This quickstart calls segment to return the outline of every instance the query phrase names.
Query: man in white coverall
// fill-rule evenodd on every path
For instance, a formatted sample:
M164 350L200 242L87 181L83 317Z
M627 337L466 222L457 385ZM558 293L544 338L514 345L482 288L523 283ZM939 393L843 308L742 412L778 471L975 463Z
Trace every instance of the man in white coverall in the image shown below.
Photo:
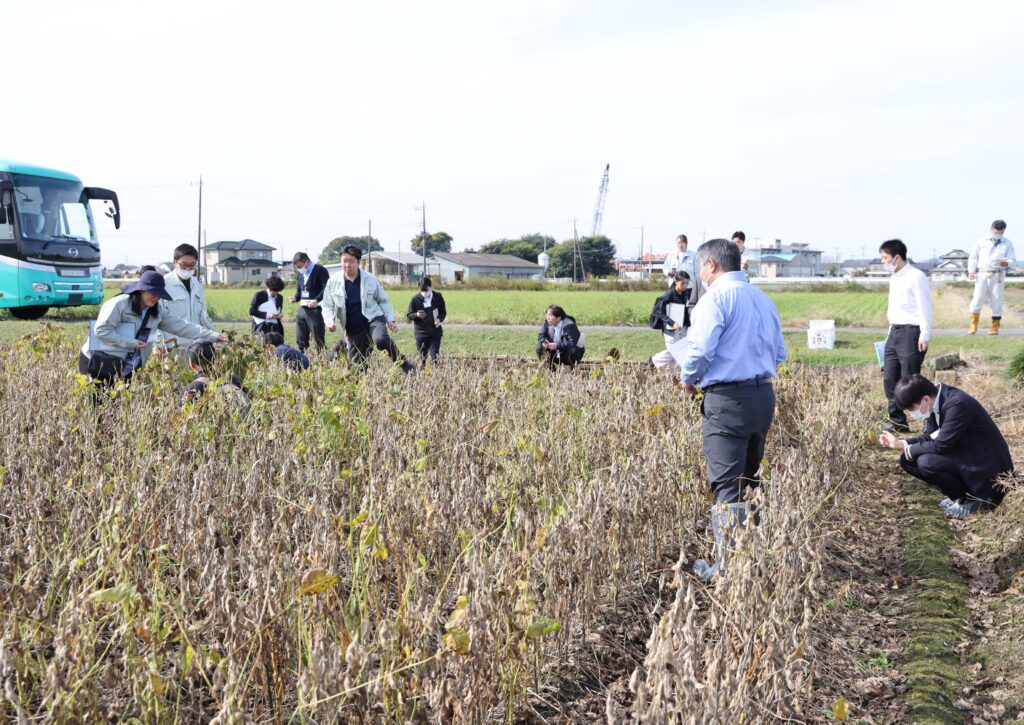
M968 334L972 335L977 332L982 305L988 302L991 309L992 320L989 335L997 335L1000 327L1006 270L1016 262L1012 242L1003 235L1006 228L1006 221L996 219L991 225L990 234L977 240L968 260L968 278L975 281L975 290L969 309L971 319Z

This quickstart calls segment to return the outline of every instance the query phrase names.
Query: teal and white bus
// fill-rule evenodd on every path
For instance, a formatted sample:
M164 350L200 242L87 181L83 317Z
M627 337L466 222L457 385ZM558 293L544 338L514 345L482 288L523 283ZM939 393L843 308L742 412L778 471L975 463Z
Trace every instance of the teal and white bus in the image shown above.
M64 172L0 159L0 308L8 308L19 319L35 319L43 316L50 307L100 304L104 297L99 241L89 202L102 199L106 205L106 215L112 218L116 229L120 227L120 209L116 193L106 189L84 186L79 178Z

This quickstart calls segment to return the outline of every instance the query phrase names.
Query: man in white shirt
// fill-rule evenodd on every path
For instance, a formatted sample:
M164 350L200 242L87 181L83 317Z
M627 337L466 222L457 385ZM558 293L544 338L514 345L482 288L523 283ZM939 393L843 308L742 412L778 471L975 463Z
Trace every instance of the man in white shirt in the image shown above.
M969 335L977 332L982 305L989 302L992 317L989 335L997 335L1000 327L1006 270L1015 263L1014 249L1011 241L1003 235L1006 228L1006 221L997 219L992 223L989 235L977 240L968 260L968 278L975 281L975 292L969 307L970 317Z
M687 251L688 240L686 234L679 234L676 239L677 248L667 256L663 264L663 273L671 287L674 283L674 275L678 272L686 272L690 280L697 280L696 254Z
M883 243L879 248L882 264L891 275L888 306L889 333L885 342L883 370L883 387L887 399L890 424L886 430L890 432L909 432L909 427L905 411L895 402L894 393L897 382L903 378L920 373L928 345L932 324L932 316L929 283L924 273L907 262L907 247L900 239L892 239Z

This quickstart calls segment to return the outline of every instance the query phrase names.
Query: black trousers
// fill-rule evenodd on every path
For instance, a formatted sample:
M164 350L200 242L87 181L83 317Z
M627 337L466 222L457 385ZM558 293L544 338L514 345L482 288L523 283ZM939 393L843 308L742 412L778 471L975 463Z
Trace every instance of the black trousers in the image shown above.
M92 352L91 358L80 352L79 361L79 372L91 378L95 382L105 387L111 387L117 380L122 379L125 360L119 357L102 352Z
M893 400L896 383L902 378L914 374L920 373L926 353L918 351L920 328L915 325L893 325L885 343L883 363L883 387L888 403L889 420L896 425L906 427L908 423L905 413Z
M297 338L297 346L299 350L304 352L309 346L311 332L317 349L322 350L325 345L325 326L321 308L300 307L296 315Z
M436 363L439 353L442 337L442 333L439 329L430 334L422 334L418 332L415 335L415 342L423 364L425 365L429 354L432 363Z
M923 454L912 460L908 460L905 454L900 456L900 464L904 471L938 490L947 497L955 501L961 499L985 500L997 504L1002 500L1004 493L1001 488L997 489L988 481L970 486L962 476L954 458L938 454Z
M703 443L708 477L714 504L738 503L744 500L748 491L760 485L758 473L762 461L767 435L774 416L775 397L771 379L713 386L705 391L701 407Z
M575 368L582 359L585 351L583 348L573 348L569 350L548 350L542 348L540 352L541 359L546 362L549 367L553 369L558 365L565 365L571 368Z
M384 317L378 317L369 322L369 326L360 332L353 334L348 332L348 340L347 353L349 360L355 363L362 363L368 356L372 346L387 352L393 362L397 362L400 357L398 348L388 333L387 324Z

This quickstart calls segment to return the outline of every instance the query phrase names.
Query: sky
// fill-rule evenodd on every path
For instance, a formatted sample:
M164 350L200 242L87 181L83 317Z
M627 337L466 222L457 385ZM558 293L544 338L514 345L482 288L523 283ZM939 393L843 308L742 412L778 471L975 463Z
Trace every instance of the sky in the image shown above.
M456 251L535 232L561 240L591 233L601 174L610 163L610 181L601 228L623 256L668 251L682 232L694 243L743 229L748 237L807 243L831 256L871 256L884 239L902 237L914 259L968 247L998 217L1008 221L1007 237L1024 226L1024 7L1019 0L752 1L530 0L499 4L465 0L362 2L183 0L173 3L0 0L7 72L0 128L0 157L63 169L120 194L122 229L100 219L103 264L161 262L180 243L198 240L198 179L203 178L203 232L209 242L253 238L288 256L301 249L315 256L335 236L372 233L390 250L406 249L425 219L428 232L447 231Z

